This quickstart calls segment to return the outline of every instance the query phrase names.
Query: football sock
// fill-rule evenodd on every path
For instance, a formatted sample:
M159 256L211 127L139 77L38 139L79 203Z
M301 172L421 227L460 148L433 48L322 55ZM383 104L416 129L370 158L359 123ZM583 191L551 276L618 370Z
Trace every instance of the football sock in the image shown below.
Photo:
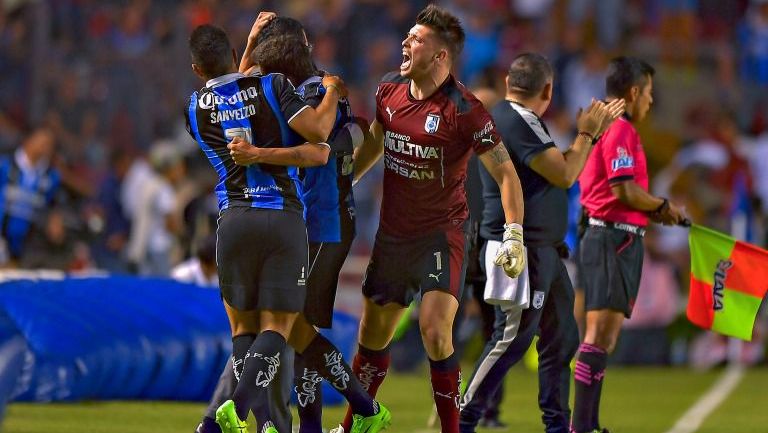
M575 397L572 423L573 429L577 432L590 432L599 428L597 416L600 402L600 395L607 362L607 354L605 350L590 344L582 343L579 348L578 356L574 373Z
M454 353L445 359L437 361L430 359L430 367L433 396L436 406L438 415L440 419L442 433L459 433L459 412L460 390L461 373L458 361Z
M384 381L390 362L390 355L388 346L380 350L369 349L359 344L358 351L353 362L352 371L358 379L361 386L371 397L375 397L377 390ZM342 425L346 431L350 431L352 423L352 417L353 411L351 405L347 411L346 416Z
M261 431L264 424L271 421L268 401L269 397L268 389L276 375L280 365L280 352L285 349L286 341L284 337L275 331L264 331L258 335L244 357L242 372L233 396L236 412L240 420L246 420L249 408L253 411L258 427L257 431Z
M236 381L239 381L242 373L245 359L250 348L257 336L257 334L242 334L244 335L239 335L232 338L233 345L232 366L235 376Z
M322 376L315 370L307 366L303 355L296 352L294 362L294 380L295 390L297 397L297 409L300 420L300 426L299 433L318 433L322 432L322 399L321 388Z
M313 339L302 354L307 365L316 370L338 391L345 397L354 413L366 417L376 414L372 398L357 379L349 365L344 361L342 353L328 340L319 333Z

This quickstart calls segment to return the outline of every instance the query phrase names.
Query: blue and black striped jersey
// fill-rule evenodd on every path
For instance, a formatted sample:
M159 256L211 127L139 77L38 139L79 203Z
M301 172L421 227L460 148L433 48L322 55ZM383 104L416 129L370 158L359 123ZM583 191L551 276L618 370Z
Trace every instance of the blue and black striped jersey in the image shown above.
M52 206L55 200L55 196L59 189L61 180L60 173L52 166L31 167L23 155L23 151L19 149L14 155L0 157L0 229L2 236L6 241L10 256L16 259L21 257L25 243L34 227L42 231L45 225L46 209Z
M354 148L351 137L343 127L353 120L351 107L347 99L340 99L338 106L335 124L328 142L333 152L326 165L304 169L302 177L304 190L303 199L305 205L308 237L310 242L341 242L342 222L351 220L340 216L343 212L354 215L354 201L352 191L353 170L352 161ZM321 103L325 90L319 76L310 78L297 87L297 91L308 105L315 107Z
M303 212L302 187L297 168L265 164L253 164L246 167L235 165L226 146L234 137L239 136L256 146L263 148L290 147L304 143L303 139L291 130L288 124L295 116L308 107L285 76L280 74L245 76L238 73L232 73L208 81L205 87L191 95L186 112L187 130L197 142L218 174L219 181L215 188L220 211L232 207L250 207Z

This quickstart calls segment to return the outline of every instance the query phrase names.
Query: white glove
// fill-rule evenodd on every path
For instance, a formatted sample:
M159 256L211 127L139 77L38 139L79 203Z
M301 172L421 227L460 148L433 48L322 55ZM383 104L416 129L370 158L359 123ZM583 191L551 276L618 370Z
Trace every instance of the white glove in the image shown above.
M521 274L525 266L525 253L523 241L523 228L519 223L504 224L505 229L502 242L497 251L494 262L496 266L501 266L506 274L511 278L516 278Z

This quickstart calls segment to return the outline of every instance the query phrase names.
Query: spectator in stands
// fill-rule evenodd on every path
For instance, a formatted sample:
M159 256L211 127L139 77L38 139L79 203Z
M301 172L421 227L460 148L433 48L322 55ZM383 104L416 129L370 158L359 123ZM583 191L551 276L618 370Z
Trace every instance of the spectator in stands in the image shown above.
M121 200L121 190L130 168L134 162L134 156L133 152L121 150L114 150L110 156L110 169L101 183L95 202L91 207L89 215L89 224L97 234L92 245L96 262L99 268L112 272L127 272L127 267L123 255L123 251L127 242L130 230L130 223Z
M737 31L738 47L740 51L739 55L741 74L747 85L745 93L747 109L753 112L758 110L765 111L768 107L768 0L752 0L751 5Z
M72 234L68 232L64 222L64 216L60 210L54 209L48 213L43 229L32 233L20 259L20 267L26 269L47 269L65 271L73 270L75 259L74 243L72 238Z
M592 98L597 98L601 99L605 97L605 81L608 63L605 53L599 46L592 45L576 58L571 60L564 70L562 80L563 84L564 108L567 113L566 118L572 119L581 107L588 106ZM572 141L567 141L562 145L568 145Z
M60 184L59 172L50 165L54 152L55 138L48 127L41 126L31 132L14 154L0 159L0 228L4 245L0 249L0 263L17 262L22 256L28 239L34 231L43 231L46 223L46 211L53 203Z
M200 241L197 246L195 256L186 261L181 263L173 268L171 272L171 278L176 280L195 284L199 286L215 288L219 287L216 259L216 235L211 235Z
M625 6L626 0L570 0L568 7L568 18L572 26L575 25L583 26L587 19L587 15L591 12L594 16L592 20L596 26L598 42L603 49L611 50L617 48L620 42L624 21L622 12Z
M133 192L136 196L136 207L132 215L130 235L127 248L127 256L132 268L142 275L169 276L172 264L171 257L176 235L181 231L181 218L178 209L174 187L183 179L185 172L183 157L174 144L164 141L155 144L150 151L149 161L153 171L141 181Z

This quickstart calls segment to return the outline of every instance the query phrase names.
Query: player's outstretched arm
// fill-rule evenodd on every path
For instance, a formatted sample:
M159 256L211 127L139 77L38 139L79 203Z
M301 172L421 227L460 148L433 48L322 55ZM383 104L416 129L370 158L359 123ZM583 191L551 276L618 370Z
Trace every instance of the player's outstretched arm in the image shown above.
M238 67L239 72L245 74L254 64L252 58L252 54L255 48L258 35L263 28L273 19L277 16L274 12L262 11L257 17L248 36L246 47L240 60L239 69Z
M308 142L321 143L326 142L332 130L336 120L337 106L339 98L346 97L347 93L346 87L340 77L332 75L325 75L323 78L323 85L327 90L320 104L314 109L310 107L305 109L295 116L289 122L289 126L295 131L305 138Z
M362 145L355 151L354 166L354 176L356 182L371 169L372 166L382 157L384 150L384 137L382 125L374 119L369 128L370 133L366 135Z
M612 193L624 204L638 210L646 212L656 222L666 225L675 225L681 223L685 218L685 214L682 208L666 199L661 197L654 196L647 192L631 179L613 184L611 185Z
M255 146L239 137L235 137L227 146L234 162L238 165L245 166L257 163L261 163L285 166L308 167L326 165L330 152L330 146L324 143L309 143L287 148L260 148Z

